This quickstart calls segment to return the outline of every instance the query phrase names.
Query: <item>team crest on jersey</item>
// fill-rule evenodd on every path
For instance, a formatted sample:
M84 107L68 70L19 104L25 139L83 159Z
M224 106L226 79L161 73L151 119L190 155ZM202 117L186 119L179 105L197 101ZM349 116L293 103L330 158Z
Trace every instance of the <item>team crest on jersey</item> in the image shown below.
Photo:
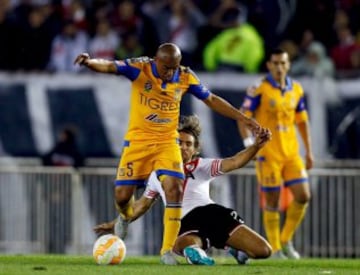
M193 171L195 167L195 164L193 163L188 163L190 164L186 164L185 167L187 171Z
M276 105L276 101L274 99L270 99L269 103L270 107L274 108Z
M293 96L292 96L290 101L290 105L293 109L295 107L296 103L295 97Z
M147 81L146 82L144 86L144 90L145 92L149 92L152 88L152 84L149 80Z
M198 164L199 159L196 159L190 162L185 164L184 167L186 171L186 172L190 172L190 173L194 171L196 168Z
M176 88L174 92L174 100L179 101L180 101L181 97L181 89L180 88Z

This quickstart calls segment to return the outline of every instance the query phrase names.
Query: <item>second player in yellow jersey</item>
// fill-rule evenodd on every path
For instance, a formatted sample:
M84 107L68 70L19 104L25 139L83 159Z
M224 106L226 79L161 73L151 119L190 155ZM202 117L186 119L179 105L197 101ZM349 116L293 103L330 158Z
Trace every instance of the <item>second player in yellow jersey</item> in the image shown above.
M248 91L241 108L249 117L254 117L263 126L269 128L272 133L272 140L258 152L256 160L256 171L261 190L264 194L266 203L263 217L266 234L274 252L274 257L285 258L300 258L299 253L294 250L291 240L296 229L304 217L310 194L306 169L311 169L313 162L307 112L305 106L304 92L300 84L292 79L287 75L290 65L288 54L280 49L271 52L266 64L269 72L263 80L255 87L251 87ZM280 230L279 199L282 186L288 187L294 196L294 200L287 209L284 227ZM303 141L306 152L306 167L299 153L299 145L295 129L298 128ZM244 138L244 146L251 144L251 138L244 127L239 124L240 133Z

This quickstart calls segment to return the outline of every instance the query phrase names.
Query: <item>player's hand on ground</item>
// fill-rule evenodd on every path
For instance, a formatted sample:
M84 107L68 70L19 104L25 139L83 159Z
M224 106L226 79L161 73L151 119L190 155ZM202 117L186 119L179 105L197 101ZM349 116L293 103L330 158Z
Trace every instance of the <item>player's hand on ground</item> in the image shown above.
M271 141L271 131L267 128L263 128L261 127L258 132L255 136L255 145L259 147L263 147L270 139Z
M90 55L87 53L81 53L81 54L77 56L74 62L75 66L77 64L82 65L86 64L86 61L90 59Z
M97 225L93 228L93 231L97 234L103 235L104 234L113 234L114 232L114 224L111 222L107 223L105 223Z

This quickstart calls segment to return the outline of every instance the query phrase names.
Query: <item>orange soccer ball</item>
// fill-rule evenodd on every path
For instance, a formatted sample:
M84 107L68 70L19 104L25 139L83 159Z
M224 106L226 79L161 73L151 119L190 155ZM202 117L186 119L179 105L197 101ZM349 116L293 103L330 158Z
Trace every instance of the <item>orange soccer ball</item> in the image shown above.
M93 256L97 264L101 265L116 264L120 264L125 259L126 253L126 247L124 242L117 236L112 234L108 234L102 236L97 239L94 245L93 250Z

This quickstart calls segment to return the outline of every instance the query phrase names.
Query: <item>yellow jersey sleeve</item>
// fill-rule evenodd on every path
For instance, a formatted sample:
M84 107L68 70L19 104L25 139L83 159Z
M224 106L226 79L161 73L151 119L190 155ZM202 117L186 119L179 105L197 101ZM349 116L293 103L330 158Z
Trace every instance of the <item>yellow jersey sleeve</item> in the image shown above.
M117 69L117 74L123 75L124 76L130 80L133 81L137 78L142 70L143 70L144 64L148 63L151 59L148 57L140 57L136 58L132 58L124 60L118 60L114 61Z
M261 91L260 86L250 86L247 90L247 91L242 104L241 109L244 114L249 117L253 117L255 110L259 107L261 99Z
M193 95L198 98L198 99L203 100L207 99L210 95L211 92L210 91L207 87L202 84L196 75L192 70L188 69L187 70L189 71L188 82L188 88L187 92L191 93Z
M297 87L296 88L299 94L299 100L297 104L297 106L295 110L295 121L296 123L300 123L306 121L308 121L308 115L305 102L304 92L301 85L299 83L295 83L297 84Z

